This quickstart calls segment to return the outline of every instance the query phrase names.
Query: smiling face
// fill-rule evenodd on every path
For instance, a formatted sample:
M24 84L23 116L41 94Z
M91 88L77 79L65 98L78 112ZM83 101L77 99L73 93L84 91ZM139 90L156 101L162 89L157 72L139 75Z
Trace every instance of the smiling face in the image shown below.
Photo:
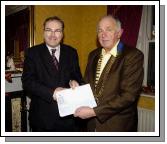
M97 31L98 39L101 45L106 51L110 51L115 45L117 43L121 36L123 31L118 25L116 22L116 20L109 16L107 17L105 17L101 19L98 25Z
M55 20L49 20L51 21L47 21L44 28L44 39L45 43L51 47L53 47L53 48L59 45L63 37L63 29L62 25L59 21Z

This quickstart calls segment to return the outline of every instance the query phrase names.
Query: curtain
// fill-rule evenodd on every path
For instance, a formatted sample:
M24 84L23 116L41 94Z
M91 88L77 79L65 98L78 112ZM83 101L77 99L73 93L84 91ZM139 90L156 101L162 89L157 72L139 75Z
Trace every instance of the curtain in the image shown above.
M5 49L6 51L11 53L15 53L14 44L16 42L18 42L18 52L24 51L27 47L28 49L29 36L28 38L29 32L28 34L29 24L29 8L22 10L16 13L9 15L5 17L5 42L6 46Z
M142 6L140 5L109 5L107 9L107 14L111 14L115 16L116 17L118 17L122 24L122 28L124 29L123 36L122 34L121 40L126 44L132 47L136 47L137 39L138 39L138 35L140 24L142 12Z
M152 15L152 7L150 6L143 6L142 16L141 20L141 24L140 26L138 38L137 43L137 48L141 50L143 52L144 56L144 75L143 86L147 86L147 79L148 63L148 43L150 39L151 41L151 31Z

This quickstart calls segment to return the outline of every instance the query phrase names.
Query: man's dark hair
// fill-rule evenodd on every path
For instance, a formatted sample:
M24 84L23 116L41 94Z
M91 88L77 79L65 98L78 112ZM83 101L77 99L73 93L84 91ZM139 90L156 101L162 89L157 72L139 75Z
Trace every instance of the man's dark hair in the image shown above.
M45 20L43 24L44 28L45 28L46 23L49 21L54 21L55 20L60 22L62 26L63 31L64 29L64 24L63 19L62 21L59 17L55 16L51 16L53 17L49 17L46 19Z

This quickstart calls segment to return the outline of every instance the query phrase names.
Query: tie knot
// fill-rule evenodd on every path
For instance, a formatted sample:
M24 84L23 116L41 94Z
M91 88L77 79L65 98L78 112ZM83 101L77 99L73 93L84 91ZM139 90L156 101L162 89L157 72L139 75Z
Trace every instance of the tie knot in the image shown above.
M55 54L56 50L57 49L51 49L52 53L52 55Z

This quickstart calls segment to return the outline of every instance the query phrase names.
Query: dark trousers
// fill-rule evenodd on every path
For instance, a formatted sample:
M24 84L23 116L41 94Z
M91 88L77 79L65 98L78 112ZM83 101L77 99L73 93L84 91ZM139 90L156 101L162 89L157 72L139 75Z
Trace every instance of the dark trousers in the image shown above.
M31 130L33 132L79 132L80 131L78 127L76 127L69 129L56 129L58 128L54 129L46 129L42 128L32 127Z
M31 131L34 132L77 132L86 131L82 129L85 129L86 125L85 120L83 120L79 118L72 118L70 119L66 119L68 120L64 121L64 123L58 124L51 129L46 128L38 126L34 124L33 124L30 122ZM69 118L71 117L70 115ZM61 120L63 121L63 119Z

